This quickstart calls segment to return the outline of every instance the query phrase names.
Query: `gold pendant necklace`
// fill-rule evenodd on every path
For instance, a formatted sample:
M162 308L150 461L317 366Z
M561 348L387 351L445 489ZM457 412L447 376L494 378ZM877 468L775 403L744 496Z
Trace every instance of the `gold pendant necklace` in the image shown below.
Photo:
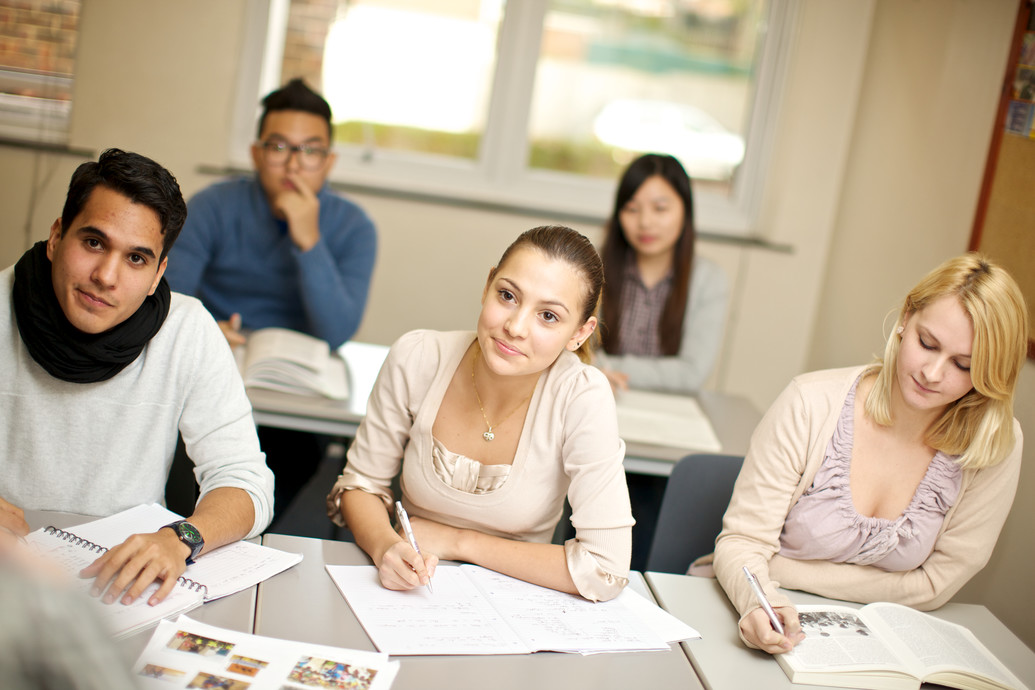
M480 348L476 347L471 366L472 383L476 397L482 416L488 430L482 434L483 438L487 442L494 440L495 436L493 429L503 423L527 402L531 398L532 392L527 396L513 409L502 419L495 425L490 424L485 413L482 401L478 391L475 379L475 364L480 353Z

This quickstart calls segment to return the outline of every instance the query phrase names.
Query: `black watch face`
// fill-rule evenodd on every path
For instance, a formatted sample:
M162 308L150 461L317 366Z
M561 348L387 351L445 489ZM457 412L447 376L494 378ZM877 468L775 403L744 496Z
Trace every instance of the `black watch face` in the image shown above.
M196 528L188 523L180 523L177 528L180 535L187 540L193 543L199 543L202 539L200 534Z

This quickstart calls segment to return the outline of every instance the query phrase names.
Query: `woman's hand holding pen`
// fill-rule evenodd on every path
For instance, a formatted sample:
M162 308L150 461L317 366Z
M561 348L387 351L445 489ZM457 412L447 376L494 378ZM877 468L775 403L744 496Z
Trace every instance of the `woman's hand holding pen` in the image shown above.
M792 605L784 607L774 607L774 611L782 622L785 631L782 635L774 629L767 613L760 607L751 611L740 620L740 630L745 640L752 645L771 654L777 654L789 651L797 644L806 638L801 629L797 611Z
M403 539L391 545L383 554L378 565L379 577L382 584L386 589L397 590L409 590L425 585L430 582L439 561L438 557L426 551L422 555L414 550L407 540Z

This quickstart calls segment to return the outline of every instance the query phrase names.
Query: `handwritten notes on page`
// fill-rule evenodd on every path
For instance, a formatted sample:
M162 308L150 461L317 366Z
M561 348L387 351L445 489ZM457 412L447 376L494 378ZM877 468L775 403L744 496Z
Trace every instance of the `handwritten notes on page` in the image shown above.
M474 565L440 566L434 575L434 594L421 587L407 592L383 589L373 566L327 566L327 571L379 651L395 655L444 655L523 654L538 651L553 651L583 653L665 650L670 642L699 636L695 631L627 588L614 601L593 603L576 596L540 587Z

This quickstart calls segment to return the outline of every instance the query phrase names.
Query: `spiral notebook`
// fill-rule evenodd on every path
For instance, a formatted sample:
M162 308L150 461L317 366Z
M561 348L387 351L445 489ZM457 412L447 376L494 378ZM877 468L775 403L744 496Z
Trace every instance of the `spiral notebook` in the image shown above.
M153 607L146 602L159 585L153 584L132 604L104 604L95 598L102 619L108 624L114 636L124 637L155 624L160 620L195 608L207 601L220 598L252 586L290 567L301 560L302 556L240 540L200 556L182 575L170 595ZM117 514L64 529L48 527L33 532L26 537L32 549L74 576L109 549L121 543L132 534L152 532L182 517L157 504L137 506ZM93 581L74 578L74 582L86 593Z

